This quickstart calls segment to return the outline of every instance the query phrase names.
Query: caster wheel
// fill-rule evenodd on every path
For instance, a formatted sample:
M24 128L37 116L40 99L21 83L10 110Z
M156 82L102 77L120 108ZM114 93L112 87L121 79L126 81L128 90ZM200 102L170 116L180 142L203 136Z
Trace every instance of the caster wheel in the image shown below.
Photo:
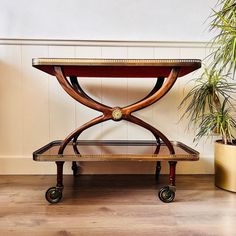
M172 202L173 201L175 197L175 193L174 189L172 189L168 186L164 186L166 187L161 188L158 195L160 200L163 202L168 203Z
M45 195L46 200L50 203L55 204L53 203L57 203L61 200L62 196L62 189L61 189L57 187L52 187L48 189Z

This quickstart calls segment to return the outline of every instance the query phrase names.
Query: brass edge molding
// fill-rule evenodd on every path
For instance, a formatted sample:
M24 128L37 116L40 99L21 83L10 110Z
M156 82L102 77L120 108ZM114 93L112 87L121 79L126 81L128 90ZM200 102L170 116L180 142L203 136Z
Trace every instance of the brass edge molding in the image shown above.
M103 59L73 58L34 58L32 61L33 66L42 65L91 65L104 66L108 65L111 66L113 65L118 66L116 65L125 66L152 66L167 65L179 66L183 64L190 64L201 63L201 60L197 59Z

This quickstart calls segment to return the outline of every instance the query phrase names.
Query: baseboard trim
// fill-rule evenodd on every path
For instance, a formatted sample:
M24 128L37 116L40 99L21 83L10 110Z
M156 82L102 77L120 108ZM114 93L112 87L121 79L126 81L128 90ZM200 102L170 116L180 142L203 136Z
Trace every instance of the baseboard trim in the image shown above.
M0 38L0 45L32 45L65 46L97 46L110 47L108 46L115 47L161 47L194 48L203 48L212 47L211 43L207 42L203 42L179 41L119 41L97 40L71 40L49 39L23 39L17 38L19 39L13 38Z

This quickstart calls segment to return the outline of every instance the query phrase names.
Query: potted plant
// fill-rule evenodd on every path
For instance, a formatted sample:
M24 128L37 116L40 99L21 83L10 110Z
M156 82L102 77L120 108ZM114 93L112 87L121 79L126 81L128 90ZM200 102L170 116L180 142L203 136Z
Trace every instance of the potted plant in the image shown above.
M236 69L236 4L235 0L221 0L216 4L217 11L213 9L212 20L210 26L210 30L214 30L217 32L217 36L212 40L212 48L213 52L209 56L213 62L206 66L201 76L195 82L194 86L184 98L180 106L186 106L184 115L189 118L190 124L194 125L196 129L196 133L194 141L196 141L204 137L212 137L213 135L217 135L221 136L221 139L215 142L215 184L219 187L231 191L236 192L236 142L234 138L234 134L236 130L236 121L234 118L234 99L232 96L236 91L236 81L233 81Z

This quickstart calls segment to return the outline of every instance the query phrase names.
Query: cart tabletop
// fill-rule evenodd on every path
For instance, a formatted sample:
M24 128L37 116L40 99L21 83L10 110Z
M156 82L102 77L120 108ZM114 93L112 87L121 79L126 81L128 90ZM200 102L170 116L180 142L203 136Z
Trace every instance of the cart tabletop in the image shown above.
M167 77L170 73L173 68L180 68L178 77L183 76L201 67L201 60L197 59L96 59L74 58L34 58L32 61L32 66L51 75L55 75L54 68L57 67L61 67L65 76L92 77L118 77L131 78L150 78Z

